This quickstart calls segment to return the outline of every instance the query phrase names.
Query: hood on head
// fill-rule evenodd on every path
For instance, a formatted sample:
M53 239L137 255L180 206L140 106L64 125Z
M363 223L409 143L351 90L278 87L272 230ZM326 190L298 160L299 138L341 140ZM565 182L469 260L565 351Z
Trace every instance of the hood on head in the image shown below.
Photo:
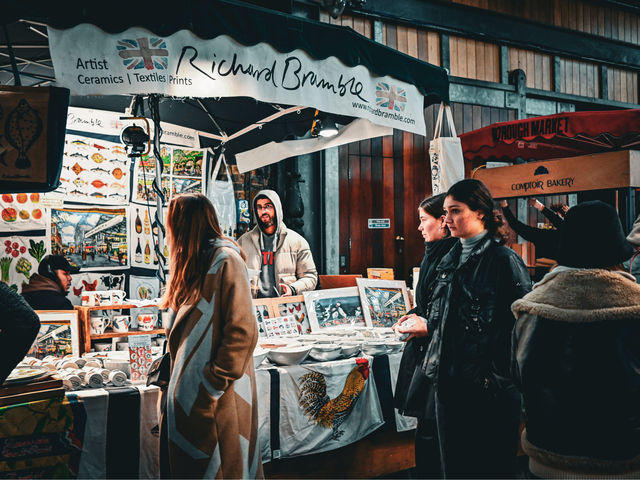
M259 198L264 197L268 198L273 204L275 209L276 221L276 233L280 232L283 221L283 212L280 198L278 194L272 190L266 189L258 192L254 198L253 203L253 217L256 224L260 227L261 224L257 215L256 203Z
M216 249L222 247L226 247L231 249L237 252L238 254L242 255L240 248L236 243L224 237L218 237L210 243Z

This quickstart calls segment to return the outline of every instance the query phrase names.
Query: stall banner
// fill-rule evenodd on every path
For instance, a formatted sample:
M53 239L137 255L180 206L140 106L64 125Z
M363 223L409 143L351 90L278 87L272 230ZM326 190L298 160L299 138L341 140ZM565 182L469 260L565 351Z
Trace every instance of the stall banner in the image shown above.
M0 228L1 232L8 232L32 230L45 230L47 226L48 210L43 206L41 193L20 193L16 194L6 193L0 196L0 207L1 211Z
M46 199L62 199L75 202L104 205L119 205L128 204L130 193L130 186L129 161L124 146L120 144L77 135L66 135L62 171L60 177L60 186L52 192L45 194Z
M125 280L125 274L114 274L99 272L94 272L90 273L80 273L72 275L71 285L67 297L74 306L82 304L82 294L85 292L112 290L124 290Z
M164 169L162 175L162 190L167 203L174 195L182 193L205 193L205 176L207 169L207 161L204 149L175 148L165 147L160 152L163 161ZM156 195L152 188L152 183L155 177L155 157L144 157L138 161L134 174L134 187L133 202L138 203L156 202Z
M17 292L21 292L23 283L28 283L29 279L32 274L37 273L39 263L45 255L49 252L47 248L48 243L45 235L33 236L17 235L0 237L0 248L2 249L0 255L0 279Z
M73 130L102 135L115 136L119 137L124 128L134 123L139 124L144 123L140 121L122 120L124 115L120 112L98 110L76 107L69 107L66 126L67 130ZM200 148L198 132L192 129L177 125L164 122L160 122L162 133L161 139L163 143L184 146L194 148ZM150 121L151 133L151 138L153 138L153 125Z
M89 208L51 208L51 227L48 231L48 240L52 253L64 255L70 262L84 270L90 271L120 269L128 268L129 262L127 208L119 208L109 207Z
M389 371L393 395L395 396L395 393L402 353L397 353L388 355L389 363ZM394 408L396 427L396 431L401 432L416 429L417 427L417 418L405 416L399 413L398 409Z
M245 47L226 35L211 39L201 39L188 30L181 30L167 37L159 37L144 28L136 27L112 35L90 24L82 24L66 30L48 28L50 50L58 85L69 88L75 95L146 94L154 93L182 97L251 97L264 102L311 107L331 113L367 119L374 123L422 135L427 134L423 114L424 97L415 86L389 76L379 77L372 75L365 66L347 67L335 57L316 60L300 49L282 54L265 42Z
M150 206L132 204L130 208L131 255L130 266L156 270L158 269L159 259L155 250L155 245L158 241L158 235L159 229L156 216L157 208ZM167 243L163 242L159 247L165 258L168 260L169 252ZM162 221L164 218L164 212L159 217Z
M365 356L360 358L293 366L277 369L280 373L280 453L282 457L294 456L331 450L350 444L366 436L384 423L383 416L371 370L372 357Z

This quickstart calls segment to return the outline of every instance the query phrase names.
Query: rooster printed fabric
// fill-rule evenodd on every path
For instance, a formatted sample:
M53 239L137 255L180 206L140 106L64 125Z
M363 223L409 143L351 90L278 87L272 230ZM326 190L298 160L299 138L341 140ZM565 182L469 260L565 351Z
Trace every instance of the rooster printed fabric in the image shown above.
M252 354L258 337L246 266L236 245L219 238L214 244L217 249L205 279L202 295L195 303L182 305L178 310L169 338L169 350L172 362L170 383L166 392L166 420L171 475L175 478L259 478L263 477L258 435L258 403Z
M384 423L383 417L371 369L373 358L365 356L360 358L285 367L280 369L280 444L282 457L289 457L332 450L348 445L366 436Z

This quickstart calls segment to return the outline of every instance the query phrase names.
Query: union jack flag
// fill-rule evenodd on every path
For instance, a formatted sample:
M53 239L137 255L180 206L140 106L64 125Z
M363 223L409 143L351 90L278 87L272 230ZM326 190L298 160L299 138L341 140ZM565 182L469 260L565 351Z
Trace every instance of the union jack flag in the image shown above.
M124 59L123 62L127 69L140 69L145 68L149 70L157 69L162 70L167 68L168 64L168 51L166 47L166 43L162 38L148 37L143 37L135 40L127 39L118 40L117 46L119 56Z
M407 101L406 90L383 82L379 82L376 87L376 101L378 106L382 108L388 108L389 110L404 111L405 105Z

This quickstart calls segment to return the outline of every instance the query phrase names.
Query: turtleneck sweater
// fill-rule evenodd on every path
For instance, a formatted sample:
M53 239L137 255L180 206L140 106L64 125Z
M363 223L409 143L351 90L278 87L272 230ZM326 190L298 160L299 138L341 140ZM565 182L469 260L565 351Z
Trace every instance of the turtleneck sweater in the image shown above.
M460 239L462 248L459 261L459 265L463 264L467 259L474 248L475 248L488 232L484 229L482 232L472 237L465 239Z

